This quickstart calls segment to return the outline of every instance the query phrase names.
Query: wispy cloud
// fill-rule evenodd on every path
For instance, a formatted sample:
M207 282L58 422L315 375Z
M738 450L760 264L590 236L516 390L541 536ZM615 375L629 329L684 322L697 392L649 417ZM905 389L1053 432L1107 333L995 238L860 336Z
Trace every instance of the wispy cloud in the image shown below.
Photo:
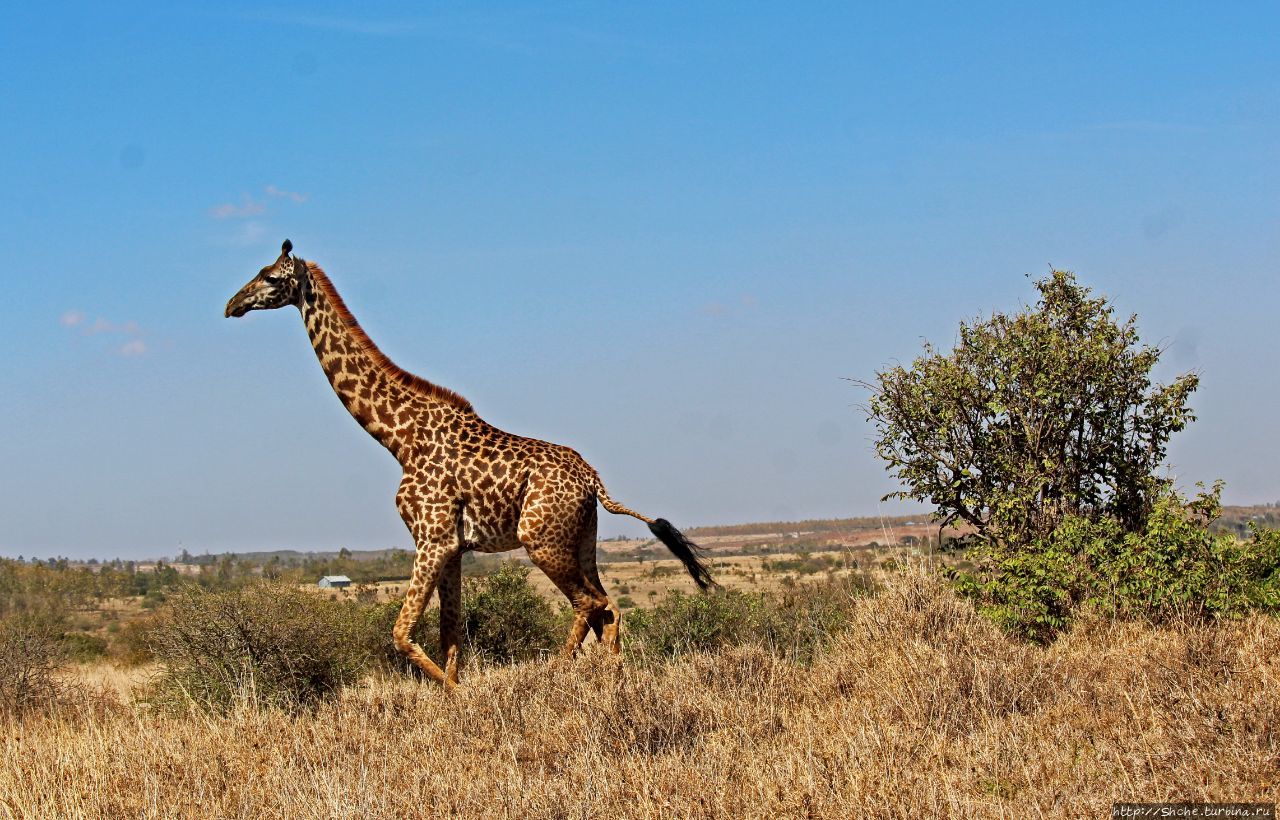
M130 321L119 325L100 317L90 325L84 328L82 332L86 335L96 335L108 333L117 333L135 336L140 334L141 330L136 322Z
M209 209L208 214L214 220L247 219L267 213L269 200L282 200L295 204L305 203L309 197L306 193L285 189L270 183L261 190L265 198L257 198L248 192L242 195L240 203L226 202L216 205Z
M117 323L100 316L90 323L82 310L72 309L64 312L59 319L59 324L71 330L76 331L78 336L89 337L101 336L116 337L117 341L110 342L114 352L125 357L135 357L143 355L148 351L148 346L142 337L145 333L136 321Z
M296 203L303 203L307 201L308 195L303 193L285 190L273 185L267 185L264 190L268 196L278 198L284 198Z
M261 214L266 211L266 203L253 198L248 194L244 194L239 205L229 202L216 205L209 210L209 215L215 219L244 218Z

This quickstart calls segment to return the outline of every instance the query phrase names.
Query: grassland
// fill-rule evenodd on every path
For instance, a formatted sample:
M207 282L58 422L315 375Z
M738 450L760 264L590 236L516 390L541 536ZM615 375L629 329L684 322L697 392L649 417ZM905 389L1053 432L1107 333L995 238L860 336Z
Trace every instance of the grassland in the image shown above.
M570 818L767 817L1099 817L1117 800L1276 800L1280 782L1280 623L1269 617L1159 628L1130 623L1086 622L1047 649L1016 642L998 632L929 572L890 573L880 594L854 600L850 627L808 667L753 645L666 661L589 652L580 659L472 670L454 695L404 677L372 677L312 712L297 714L246 707L222 717L158 713L123 696L136 681L102 668L89 672L107 691L76 706L0 726L0 814L9 817L391 817L422 816Z

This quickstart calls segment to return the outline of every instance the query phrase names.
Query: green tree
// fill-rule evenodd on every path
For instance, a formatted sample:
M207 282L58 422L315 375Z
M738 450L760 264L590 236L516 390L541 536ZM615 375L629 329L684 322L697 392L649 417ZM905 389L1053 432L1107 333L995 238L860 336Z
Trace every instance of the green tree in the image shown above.
M467 579L464 585L464 630L472 652L486 660L504 662L537 657L540 651L553 651L559 648L564 638L551 605L533 586L529 580L530 568L506 560L492 573L481 578Z
M905 488L886 497L931 502L944 525L959 521L971 526L978 540L997 552L1019 549L1048 536L1068 516L1116 519L1125 533L1141 531L1166 483L1156 476L1170 437L1195 418L1187 402L1199 383L1196 374L1181 375L1166 387L1153 383L1152 374L1162 351L1139 341L1135 315L1120 323L1106 297L1094 297L1067 272L1056 271L1035 283L1041 297L1035 305L1013 314L995 313L990 319L961 324L954 349L946 354L929 345L910 367L896 366L877 373L875 382L861 383L872 391L867 414L876 427L875 449Z
M1220 484L1189 499L1170 487L1160 493L1142 531L1125 532L1117 519L1107 516L1094 520L1069 515L1051 535L1020 551L1008 550L979 573L953 572L958 587L975 599L978 609L1007 631L1038 641L1047 641L1068 626L1081 605L1107 616L1160 622L1180 617L1207 618L1238 615L1251 610L1275 611L1280 608L1280 531L1251 528L1249 539L1212 531L1209 525L1220 516Z

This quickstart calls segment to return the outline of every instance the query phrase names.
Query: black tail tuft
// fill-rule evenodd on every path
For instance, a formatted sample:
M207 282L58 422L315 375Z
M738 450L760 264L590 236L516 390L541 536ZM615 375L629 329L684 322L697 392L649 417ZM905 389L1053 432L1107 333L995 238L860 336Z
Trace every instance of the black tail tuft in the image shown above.
M659 518L649 525L650 530L684 565L695 582L702 591L719 586L712 578L709 569L701 559L701 548L689 540L667 520Z

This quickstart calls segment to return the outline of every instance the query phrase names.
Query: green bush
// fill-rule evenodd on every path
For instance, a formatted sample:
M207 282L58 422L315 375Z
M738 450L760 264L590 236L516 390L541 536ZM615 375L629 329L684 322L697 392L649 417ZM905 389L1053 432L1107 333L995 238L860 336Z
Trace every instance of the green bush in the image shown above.
M1189 501L1170 488L1160 493L1142 531L1128 533L1114 516L1093 520L1069 515L1048 537L1040 539L1024 550L998 550L990 546L977 546L978 571L952 573L962 591L977 599L979 609L1008 631L1044 643L1069 626L1074 617L1086 607L1109 617L1136 618L1159 623L1178 617L1234 616L1253 609L1280 610L1280 532L1255 530L1248 540L1209 531L1220 512L1220 484Z
M488 574L463 580L463 660L503 663L537 657L541 652L556 650L561 646L568 629L568 619L561 617L529 581L530 568L510 561L502 561ZM393 601L375 607L368 611L364 644L381 662L408 672L413 667L393 646L391 632L402 605L402 601ZM439 643L439 611L436 606L426 610L412 633L413 640L438 663L444 663Z
M765 620L766 603L763 594L721 590L698 594L688 594L673 590L655 608L629 613L624 625L624 639L629 648L668 657L685 652L708 651L724 646L743 644L758 636L759 625Z
M226 711L241 701L260 706L301 707L312 705L361 676L371 661L364 642L367 614L353 603L329 601L293 586L261 582L226 591L206 591L192 584L180 588L169 596L169 605L149 632L149 647L164 669L154 692L157 701L179 706L192 705L213 711Z
M834 570L841 562L840 557L832 553L813 554L807 551L801 551L793 558L773 560L765 560L762 564L764 570L774 572L792 572L802 575L807 575Z
M402 608L402 600L395 600L374 605L365 610L361 642L371 657L382 666L407 673L413 673L416 668L395 648L392 636L392 630ZM439 664L443 665L444 661L439 645L439 608L432 607L424 612L411 634L411 639Z
M106 655L108 646L107 640L98 635L82 632L67 632L62 637L62 642L65 654L68 659L82 663L96 660Z
M504 562L495 572L482 578L468 579L464 586L464 627L466 639L472 655L488 661L507 662L537 657L540 652L558 649L563 643L565 631L559 628L556 614L549 602L535 590L529 580L530 568L511 562Z
M720 590L712 593L690 594L672 591L653 609L631 611L624 622L624 643L632 654L673 657L683 653L707 651L746 644L761 644L773 651L801 661L811 660L815 651L847 624L854 597L866 590L861 578L829 580L813 584L796 584L780 597L766 593Z

